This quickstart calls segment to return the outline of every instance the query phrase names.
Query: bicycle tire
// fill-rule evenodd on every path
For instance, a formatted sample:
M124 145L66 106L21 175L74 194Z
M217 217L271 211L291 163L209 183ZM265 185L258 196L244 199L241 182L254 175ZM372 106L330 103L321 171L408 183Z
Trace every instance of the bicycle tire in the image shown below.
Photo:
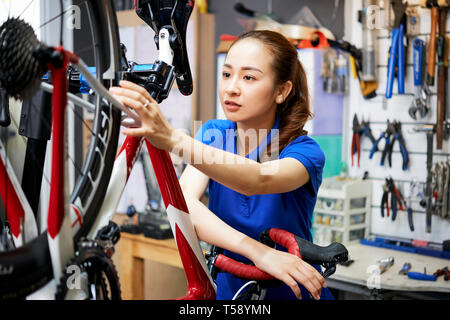
M117 150L118 138L120 126L121 112L115 109L109 104L103 103L102 98L96 96L96 112L94 117L92 134L82 172L76 183L70 199L71 204L75 205L83 212L83 224L75 234L74 239L75 245L81 237L88 234L103 201L111 174ZM34 240L15 250L0 252L0 299L13 299L22 298L39 289L53 279L53 275L46 230ZM101 81L107 87L114 83L115 71L112 79L103 79L104 72L111 70L119 71L120 61L119 35L113 1L107 0L88 0L81 3L86 3L94 48L97 79Z

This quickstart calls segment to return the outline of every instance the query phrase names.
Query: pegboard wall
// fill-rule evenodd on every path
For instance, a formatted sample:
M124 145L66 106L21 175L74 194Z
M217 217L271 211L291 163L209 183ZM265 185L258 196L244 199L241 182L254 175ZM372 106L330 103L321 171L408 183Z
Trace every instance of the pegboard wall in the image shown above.
M432 124L436 123L437 97L437 79L434 86L430 87L432 93L431 100L431 109L426 118L415 120L408 115L408 110L413 100L415 91L413 79L412 44L415 37L408 37L408 48L406 54L405 94L397 95L397 81L394 79L393 93L392 98L386 100L385 95L387 76L388 54L391 41L391 31L386 29L378 29L376 40L376 59L378 83L377 97L367 100L362 97L358 80L350 78L349 91L344 100L343 160L349 165L349 176L354 177L362 177L365 171L368 171L372 186L371 234L406 239L414 239L440 243L450 238L450 221L442 219L434 214L432 218L431 233L426 233L426 218L425 209L420 206L418 199L414 199L412 207L415 230L410 232L406 211L398 211L396 221L386 217L382 218L380 212L380 206L385 178L391 176L404 195L408 196L409 184L414 180L425 184L427 175L426 161L427 157L427 142L425 133L417 133L412 129L421 127L425 124ZM360 120L369 120L373 135L376 140L386 128L387 118L391 121L396 120L402 122L402 131L409 156L409 167L407 171L402 171L402 158L397 141L392 156L392 169L386 162L384 166L380 166L381 152L376 152L371 160L369 157L372 144L368 137L361 138L361 152L360 167L351 166L350 149L352 137L352 122L355 112ZM345 15L346 19L344 40L348 41L358 47L362 48L362 28L357 18L362 5L362 1L346 1ZM430 10L418 7L419 21L419 32L418 37L428 43L431 23ZM445 139L442 150L436 150L436 137L434 137L433 163L450 160L450 141ZM450 30L450 14L447 14L447 30ZM447 95L447 110L449 109L449 99ZM426 53L423 67L426 68ZM447 82L447 94L450 90ZM383 141L379 147L384 148ZM448 37L450 31L446 31Z

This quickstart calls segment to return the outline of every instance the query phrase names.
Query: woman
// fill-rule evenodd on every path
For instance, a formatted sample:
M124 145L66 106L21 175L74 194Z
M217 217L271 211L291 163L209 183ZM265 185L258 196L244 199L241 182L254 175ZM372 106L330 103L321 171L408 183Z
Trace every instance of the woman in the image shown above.
M298 59L296 49L279 33L268 31L254 31L242 35L232 45L227 55L218 87L219 97L226 116L228 120L209 120L197 133L195 139L173 128L162 115L158 105L143 88L126 81L120 83L121 87L111 88L111 92L127 106L135 110L142 120L142 127L133 129L127 129L124 133L131 136L146 136L155 147L177 153L189 164L179 180L198 236L201 240L225 249L225 254L241 261L251 261L259 268L284 282L283 286L268 289L266 299L278 299L309 298L308 290L314 299L332 298L324 280L317 269L291 254L270 248L255 240L261 231L272 227L286 230L312 242L311 229L312 214L321 180L325 159L320 147L309 137L303 127L310 117L309 98L305 72ZM217 299L230 299L245 282L229 274L219 273ZM200 200L209 184L210 195L209 209Z

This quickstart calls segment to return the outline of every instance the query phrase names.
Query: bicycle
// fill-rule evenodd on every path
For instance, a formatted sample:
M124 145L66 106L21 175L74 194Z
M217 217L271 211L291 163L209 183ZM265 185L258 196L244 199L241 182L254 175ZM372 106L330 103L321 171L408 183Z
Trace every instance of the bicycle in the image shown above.
M199 244L169 153L156 148L143 138L127 137L116 157L117 142L120 125L135 126L140 124L139 118L108 93L107 88L124 78L144 86L159 104L167 97L175 80L181 93L188 95L192 93L192 78L187 55L185 37L187 24L195 1L179 0L135 0L135 11L155 32L155 42L159 50L159 58L151 65L136 65L127 61L124 47L120 45L113 2L106 0L83 0L80 5L85 5L90 21L94 55L94 67L89 68L77 55L63 48L61 40L59 46L51 47L38 41L31 26L18 19L8 19L0 28L0 84L10 96L28 99L39 85L47 92L52 92L52 157L47 230L38 234L36 219L39 200L35 194L41 189L39 183L28 183L27 177L21 187L6 156L2 154L0 165L1 186L0 195L5 205L7 217L1 223L13 236L3 235L12 250L0 251L0 298L16 298L45 296L58 299L103 298L120 299L120 284L110 257L120 236L119 228L111 220L132 168L145 141L153 166L166 210L187 278L188 290L183 299L215 299L216 287L212 276L216 271L208 267ZM70 196L70 201L66 201L68 192L65 165L73 160L66 160L64 119L67 99L75 105L95 111L89 148L85 160ZM346 259L348 253L342 245L334 244L326 248L321 248L285 232L271 230L265 238L289 247L292 252L318 264L324 264L333 270L336 263ZM241 275L258 276L260 272L254 267L228 261L221 265L222 257L216 256L213 266ZM67 286L74 266L80 269L81 285L76 288ZM90 101L82 100L76 94L81 90L90 93ZM43 164L39 164L38 177L29 180L42 180ZM11 57L23 63L18 67L5 59ZM38 157L34 154L25 159L26 163L34 163ZM39 109L39 122L43 122L42 109ZM37 149L45 154L45 149L33 146L29 149ZM18 29L22 37L14 36ZM263 274L265 280L269 275Z

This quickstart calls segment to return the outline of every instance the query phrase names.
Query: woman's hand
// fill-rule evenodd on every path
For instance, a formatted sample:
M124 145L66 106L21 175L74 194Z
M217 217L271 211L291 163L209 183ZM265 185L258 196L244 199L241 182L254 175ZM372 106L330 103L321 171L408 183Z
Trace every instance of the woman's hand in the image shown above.
M152 98L146 89L129 81L120 81L120 87L111 87L109 90L112 95L127 107L133 109L141 119L141 127L137 128L131 128L123 130L123 133L129 136L144 136L157 148L164 150L170 151L175 147L175 142L176 131L167 120L162 113L157 102Z
M292 254L267 247L266 253L262 255L258 254L256 258L252 260L258 268L280 280L290 287L299 300L302 298L300 289L298 283L301 283L311 294L314 299L319 300L322 287L326 287L326 282L322 275L312 266L293 254Z

